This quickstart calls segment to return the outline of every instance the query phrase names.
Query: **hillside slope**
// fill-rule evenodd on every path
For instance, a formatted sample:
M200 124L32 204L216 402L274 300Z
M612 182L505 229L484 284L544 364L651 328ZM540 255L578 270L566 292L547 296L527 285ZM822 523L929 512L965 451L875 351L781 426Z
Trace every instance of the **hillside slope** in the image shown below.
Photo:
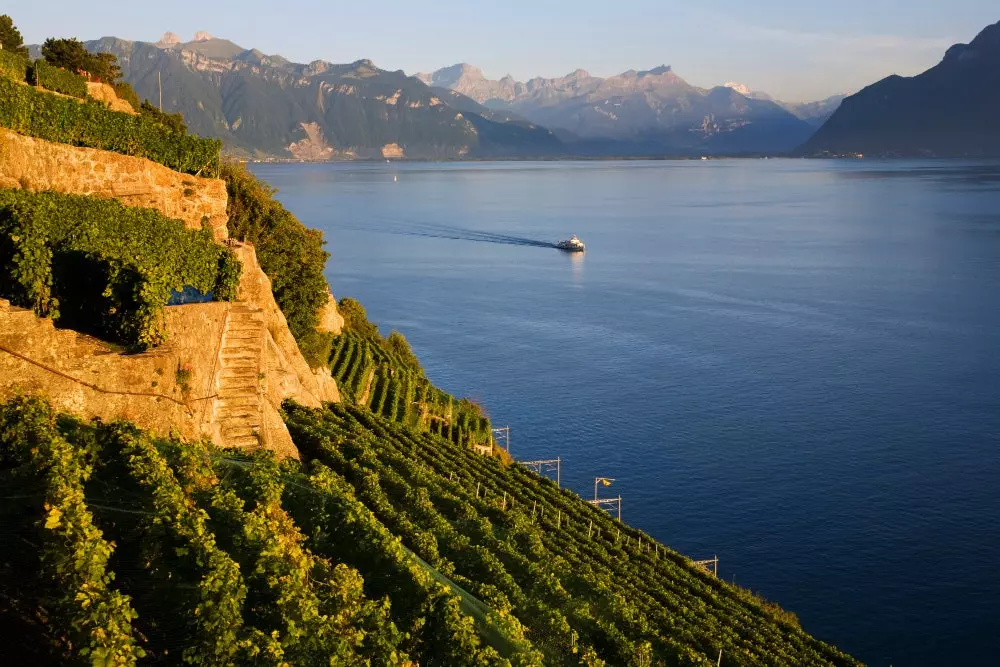
M839 109L797 152L803 155L837 155L861 153L868 155L895 156L987 157L1000 156L1000 128L997 111L1000 106L1000 22L987 27L971 43L952 46L938 65L917 76L906 78L894 75L880 81L845 99Z
M0 526L8 537L0 547L0 620L11 644L9 658L24 663L75 662L94 654L112 664L231 664L442 665L717 665L757 665L855 665L857 661L801 631L792 616L697 568L691 562L539 476L433 435L417 433L359 409L331 405L320 411L287 405L286 420L307 464L288 460L279 465L271 453L225 453L202 444L152 438L127 423L87 424L53 412L42 400L18 399L0 407L0 478L10 498L0 505Z

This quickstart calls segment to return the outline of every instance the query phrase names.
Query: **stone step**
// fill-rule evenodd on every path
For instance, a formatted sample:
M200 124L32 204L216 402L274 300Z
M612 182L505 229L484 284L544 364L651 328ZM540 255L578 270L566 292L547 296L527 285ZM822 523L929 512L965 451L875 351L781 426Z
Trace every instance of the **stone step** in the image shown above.
M243 347L234 347L232 348L223 348L220 355L223 359L244 358L257 358L260 354L260 350Z
M215 405L217 409L220 408L251 405L258 406L259 402L258 396L255 394L252 396L240 396L220 397L216 399Z
M261 333L260 329L228 329L225 334L225 339L228 341L254 341L261 338Z
M232 421L234 424L239 421L246 421L248 420L259 421L259 409L255 406L233 406L235 407L221 408L218 411L217 418L221 421Z
M260 446L260 442L255 437L247 437L245 438L227 438L226 442L226 446L234 448L255 448Z
M250 387L245 389L228 389L224 391L220 390L219 393L219 401L225 401L234 400L240 398L251 398L257 400L259 395L256 387Z
M256 371L260 366L260 362L259 359L243 357L234 357L230 358L222 359L222 366L224 370L247 369L252 369Z
M220 379L227 378L250 377L256 378L258 374L256 371L248 368L222 368L219 372Z
M256 394L259 390L259 383L254 377L245 381L232 381L228 382L224 380L219 383L217 391L219 395L235 391L248 391Z
M254 368L249 367L235 368L227 368L220 369L219 376L219 383L239 383L252 384L259 381L258 374Z
M234 439L246 438L256 440L255 429L248 427L232 427L223 429L223 437L225 441L230 441Z

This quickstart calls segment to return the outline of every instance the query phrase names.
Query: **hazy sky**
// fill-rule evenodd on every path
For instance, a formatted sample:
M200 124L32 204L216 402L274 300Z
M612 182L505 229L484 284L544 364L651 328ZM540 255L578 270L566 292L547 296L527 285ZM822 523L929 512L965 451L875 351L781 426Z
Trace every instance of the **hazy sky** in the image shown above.
M323 59L339 63L368 57L382 68L409 72L428 71L459 62L476 64L492 79L509 73L519 79L559 76L580 67L601 76L668 63L691 84L708 87L733 79L790 102L817 99L839 92L852 92L891 73L913 75L937 63L950 44L969 41L986 25L1000 20L998 0L719 0L715 2L619 0L460 2L454 0L321 1L305 0L220 2L187 0L154 3L95 0L27 0L0 10L11 14L29 44L53 35L89 39L107 35L154 42L168 29L188 40L199 30L299 62Z

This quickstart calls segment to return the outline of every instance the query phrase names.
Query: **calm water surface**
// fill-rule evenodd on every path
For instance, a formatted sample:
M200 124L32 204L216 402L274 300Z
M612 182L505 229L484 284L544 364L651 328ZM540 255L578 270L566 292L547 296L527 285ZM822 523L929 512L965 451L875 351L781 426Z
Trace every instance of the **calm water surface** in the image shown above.
M720 575L752 588L798 613L806 629L875 665L993 665L1000 647L1000 447L1000 165L983 162L770 161L617 163L397 164L258 166L256 172L281 190L280 199L308 225L324 230L333 256L326 272L336 294L362 300L372 320L405 333L433 380L449 391L483 400L497 425L512 424L512 453L519 459L562 457L564 484L590 497L595 475L616 477L625 519L693 558L720 556ZM575 233L589 244L586 256L569 256L544 245Z

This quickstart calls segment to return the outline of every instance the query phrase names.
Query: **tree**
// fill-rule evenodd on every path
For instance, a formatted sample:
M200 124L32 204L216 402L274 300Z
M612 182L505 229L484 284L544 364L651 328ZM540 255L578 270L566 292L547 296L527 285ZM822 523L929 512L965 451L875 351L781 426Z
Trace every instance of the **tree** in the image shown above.
M73 72L87 72L93 80L110 84L114 84L122 75L116 56L110 53L103 53L91 54L82 42L75 38L67 39L48 38L42 46L42 55L49 64L66 69Z
M112 84L122 76L122 73L115 55L110 53L98 53L96 54L88 54L88 58L87 65L84 69L91 74L94 79L101 82Z
M0 45L4 51L12 51L27 57L28 55L28 49L23 44L23 39L21 34L14 24L12 18L8 15L2 15L0 18Z
M91 55L86 49L83 43L75 38L69 39L60 39L50 38L45 40L41 50L43 58L50 64L57 67L61 67L72 72L86 71L91 59Z

